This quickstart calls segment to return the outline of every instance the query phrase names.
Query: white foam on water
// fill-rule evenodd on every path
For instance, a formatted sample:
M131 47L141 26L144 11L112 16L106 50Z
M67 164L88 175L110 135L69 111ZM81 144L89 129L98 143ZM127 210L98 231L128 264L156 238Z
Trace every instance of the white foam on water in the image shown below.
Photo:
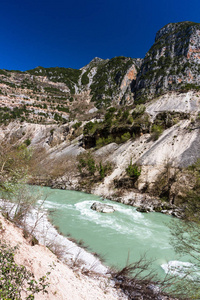
M148 238L152 235L151 230L148 229L150 228L146 228L144 222L141 222L145 220L142 217L140 222L135 222L134 219L127 218L127 220L115 216L115 212L110 214L100 213L95 211L90 208L94 201L88 200L90 201L85 201L77 203L74 205L76 208L80 213L82 219L88 220L93 222L102 227L111 229L120 233L121 234L125 234L131 236L138 236L138 237L143 239ZM119 209L119 206L115 205L112 205L116 211ZM125 211L125 209L121 209L121 211ZM128 215L130 215L130 211L129 210ZM134 216L134 210L133 212L133 216ZM137 213L135 215L138 215L138 211ZM138 220L138 218L135 219ZM103 202L98 202L101 203Z
M179 261L174 260L176 261L170 261L167 263L161 264L161 268L165 271L166 274L175 275L176 275L182 278L183 277L187 275L185 274L191 274L195 271L197 271L197 270L193 264L189 262L185 262ZM190 276L191 278L193 277L191 276Z
M74 209L73 205L71 204L66 204L68 203L63 204L50 201L46 200L45 201L41 200L39 200L36 202L40 205L42 205L42 208L47 209L56 209L54 210L59 209Z
M144 218L146 217L141 213L137 211L135 207L131 207L127 205L120 204L107 202L105 200L105 203L113 206L115 210L124 215L132 222L140 224L142 223L144 225L150 227L151 225L151 221Z

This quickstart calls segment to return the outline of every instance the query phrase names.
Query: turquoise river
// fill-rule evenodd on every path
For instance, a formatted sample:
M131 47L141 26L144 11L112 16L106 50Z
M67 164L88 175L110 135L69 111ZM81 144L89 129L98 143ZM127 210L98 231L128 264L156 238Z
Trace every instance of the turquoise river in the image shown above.
M136 211L136 208L107 200L102 200L97 196L75 191L58 190L45 187L40 189L43 195L39 199L46 198L44 206L50 211L50 216L52 223L58 227L60 232L65 236L70 236L78 241L82 241L88 248L88 251L97 253L102 257L106 265L118 268L125 266L127 262L127 258L129 258L129 262L133 262L140 258L142 254L146 253L146 256L154 260L153 265L161 276L165 274L166 269L169 264L180 267L186 265L182 262L189 262L190 257L180 257L174 252L173 248L170 244L170 231L168 225L172 219L172 217L157 213L151 213L145 214ZM113 213L105 214L94 211L89 207L96 201L112 205L117 210ZM177 219L176 222L182 222Z

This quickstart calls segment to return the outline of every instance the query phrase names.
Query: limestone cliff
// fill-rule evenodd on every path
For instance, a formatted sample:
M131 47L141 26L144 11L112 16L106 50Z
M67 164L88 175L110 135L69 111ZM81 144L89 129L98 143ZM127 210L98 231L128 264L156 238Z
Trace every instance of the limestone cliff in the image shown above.
M200 68L200 24L191 22L181 22L179 23L171 23L165 26L157 32L154 44L147 53L145 57L139 73L138 74L135 87L136 95L136 101L143 102L153 98L154 96L158 96L172 90L185 91L192 89L199 90L200 78L199 72Z

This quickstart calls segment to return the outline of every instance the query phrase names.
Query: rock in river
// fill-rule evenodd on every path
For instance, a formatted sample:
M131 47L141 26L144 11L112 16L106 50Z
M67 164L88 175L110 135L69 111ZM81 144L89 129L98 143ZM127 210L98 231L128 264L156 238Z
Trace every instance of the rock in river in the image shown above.
M114 210L113 206L105 204L100 203L98 202L94 202L90 208L99 212L106 213L111 213L115 211L115 208Z
M147 213L153 211L150 207L141 206L136 209L138 212L144 213Z

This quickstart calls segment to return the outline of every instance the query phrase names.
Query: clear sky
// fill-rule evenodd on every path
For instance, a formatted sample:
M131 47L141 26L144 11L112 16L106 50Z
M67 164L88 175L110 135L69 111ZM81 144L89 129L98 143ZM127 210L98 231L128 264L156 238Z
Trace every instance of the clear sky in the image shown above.
M80 68L88 63L95 57L100 57L104 59L119 56L126 56L135 58L143 58L153 43L157 31L166 24L172 22L189 21L200 22L200 0L87 0L9 0L0 0L0 69L26 70L34 68L38 66L49 67L63 67Z

